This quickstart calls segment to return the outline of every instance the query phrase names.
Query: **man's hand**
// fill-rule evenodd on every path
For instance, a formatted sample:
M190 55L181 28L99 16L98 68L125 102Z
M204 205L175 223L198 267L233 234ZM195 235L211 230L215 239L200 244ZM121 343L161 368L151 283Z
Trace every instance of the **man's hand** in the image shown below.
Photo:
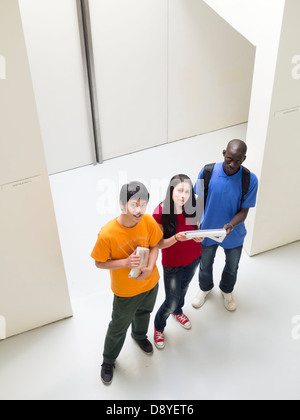
M126 267L130 269L136 268L140 266L141 262L141 256L137 255L137 250L135 250L126 260Z
M226 231L227 236L229 236L233 230L234 228L232 224L228 224L224 225L223 229L227 230Z
M152 272L153 270L153 268L149 267L143 267L145 268L141 268L141 274L136 279L136 280L141 281L145 280Z

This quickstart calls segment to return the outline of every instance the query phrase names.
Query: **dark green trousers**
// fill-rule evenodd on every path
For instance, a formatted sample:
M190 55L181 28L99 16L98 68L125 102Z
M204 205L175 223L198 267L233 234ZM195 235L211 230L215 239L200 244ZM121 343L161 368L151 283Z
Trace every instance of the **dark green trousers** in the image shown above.
M158 290L158 284L151 290L133 297L122 297L114 296L113 306L112 319L109 325L105 341L103 356L103 361L106 363L113 364L119 355L123 346L129 326L132 325L132 334L135 339L141 340L147 338L147 334L150 320L150 316L153 310L156 301Z

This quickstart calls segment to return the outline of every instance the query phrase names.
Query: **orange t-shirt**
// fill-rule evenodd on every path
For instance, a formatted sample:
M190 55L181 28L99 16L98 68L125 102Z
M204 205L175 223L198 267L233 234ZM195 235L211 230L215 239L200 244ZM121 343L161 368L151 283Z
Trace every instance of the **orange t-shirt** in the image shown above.
M161 239L163 234L153 217L149 214L145 214L137 225L132 228L128 228L124 227L115 219L107 223L101 230L98 236L98 239L91 255L93 259L99 262L105 262L109 260L113 260L126 259L135 251L138 246L147 248L156 246ZM111 282L111 287L114 294L120 297L131 297L148 291L155 287L160 277L156 264L153 272L143 281L128 277L131 270L127 268L114 270L110 270Z

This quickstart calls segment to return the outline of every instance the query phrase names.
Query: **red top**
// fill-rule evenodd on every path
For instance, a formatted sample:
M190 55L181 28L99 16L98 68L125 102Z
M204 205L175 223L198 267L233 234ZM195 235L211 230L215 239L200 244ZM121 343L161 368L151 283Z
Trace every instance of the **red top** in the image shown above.
M182 242L177 242L172 246L168 248L162 250L162 265L165 267L173 267L186 266L190 264L202 254L202 248L201 243L197 243L193 240L189 240ZM179 215L177 215L177 228L176 233L195 230L196 227L189 225L183 213ZM154 218L158 224L162 225L162 207L160 204L155 210L153 214Z

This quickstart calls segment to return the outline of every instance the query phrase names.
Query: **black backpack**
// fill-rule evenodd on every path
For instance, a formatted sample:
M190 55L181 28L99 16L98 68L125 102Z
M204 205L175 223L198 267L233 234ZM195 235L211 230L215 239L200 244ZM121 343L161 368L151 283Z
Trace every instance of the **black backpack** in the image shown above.
M209 184L211 177L215 164L216 163L211 163L213 164L209 164L204 167L203 177L204 181L204 207L205 207L208 194ZM243 166L242 167L243 172L242 179L242 190L241 207L244 200L244 198L247 193L249 189L250 183L250 179L251 175L249 170Z

